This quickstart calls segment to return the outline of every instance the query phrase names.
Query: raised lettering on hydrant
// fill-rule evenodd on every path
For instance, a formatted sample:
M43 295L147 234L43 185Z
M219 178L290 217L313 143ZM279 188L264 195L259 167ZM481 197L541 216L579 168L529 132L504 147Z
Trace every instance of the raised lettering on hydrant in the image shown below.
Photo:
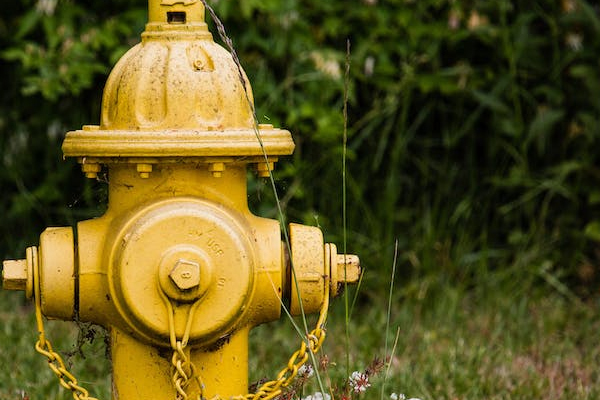
M79 222L76 227L53 227L43 232L38 246L27 248L26 259L4 261L3 285L6 290L25 290L46 317L68 320L75 318L99 324L109 329L111 358L113 365L113 399L136 400L230 397L247 393L248 387L248 333L253 326L280 318L282 303L294 314L318 312L344 282L357 282L360 272L357 256L337 254L335 245L325 244L319 228L290 224L290 252L282 241L279 221L254 216L247 207L246 171L249 166L267 177L278 157L291 154L295 145L288 131L254 123L251 88L228 51L215 43L204 21L204 7L201 1L149 1L149 20L140 43L129 50L115 66L105 86L100 126L87 126L67 134L63 144L64 156L77 158L87 178L95 178L101 173L108 173L109 199L107 212L100 218Z

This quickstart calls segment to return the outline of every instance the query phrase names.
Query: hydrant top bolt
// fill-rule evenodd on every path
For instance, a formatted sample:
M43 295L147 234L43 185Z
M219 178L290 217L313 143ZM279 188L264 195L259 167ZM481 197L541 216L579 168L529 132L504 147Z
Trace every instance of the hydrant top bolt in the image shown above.
M256 168L257 168L258 176L261 178L268 178L275 167L275 163L273 162L268 162L268 166L266 162L258 162Z
M100 171L102 169L101 168L100 164L96 163L83 163L81 168L87 178L95 179Z
M170 278L179 289L184 291L198 287L200 283L200 267L199 263L192 261L183 259L179 259L175 264L169 275Z
M209 164L208 169L212 173L213 177L218 178L222 177L222 174L225 169L225 164L222 162L215 162Z
M153 168L152 164L142 163L138 163L136 167L138 173L141 178L145 179L149 178L151 171L152 173Z

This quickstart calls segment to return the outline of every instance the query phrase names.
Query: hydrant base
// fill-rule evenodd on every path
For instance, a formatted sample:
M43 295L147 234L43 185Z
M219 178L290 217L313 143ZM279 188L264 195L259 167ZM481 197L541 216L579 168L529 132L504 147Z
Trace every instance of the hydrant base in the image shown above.
M143 343L123 332L113 328L111 332L111 357L113 365L113 400L143 400L174 399L176 394L171 381L172 377L171 373L172 369L170 361L172 352L167 349L161 349ZM192 348L189 354L204 385L203 397L209 399L217 395L223 399L246 393L248 389L247 367L248 363L248 336L249 328L245 327L223 340L222 346L205 349L199 348ZM190 383L189 398L196 398L198 391L195 383Z

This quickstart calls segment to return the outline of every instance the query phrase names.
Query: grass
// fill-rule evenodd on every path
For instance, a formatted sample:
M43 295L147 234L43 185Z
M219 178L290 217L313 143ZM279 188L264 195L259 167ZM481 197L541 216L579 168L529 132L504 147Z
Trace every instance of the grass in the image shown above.
M576 305L555 292L542 296L515 298L500 291L483 295L448 288L433 299L401 298L401 290L396 294L391 311L391 331L400 330L386 385L385 399L395 392L422 399L562 399L579 400L600 398L600 350L597 333L600 329L600 321L597 304ZM67 399L72 396L60 387L40 356L33 349L36 334L32 307L22 301L22 294L2 291L0 295L0 359L5 360L0 366L0 399ZM65 358L81 382L100 400L109 399L110 366L105 354L102 335L98 335L92 344L83 344L82 354L77 353L78 329L72 323L48 322L49 336L61 353L73 353ZM387 294L383 292L363 298L349 321L351 370L363 370L377 357L383 357L385 350L385 330L387 315ZM251 334L250 381L273 377L299 343L288 320L284 319L256 329ZM346 380L345 314L342 298L334 302L328 324L328 336L322 354L328 355L329 365L324 375L331 386L341 388ZM358 397L362 399L378 399L385 374L381 373L372 379L372 387ZM319 391L314 378L307 382L302 391L304 396Z
M400 333L396 353L392 358L386 396L394 392L424 399L596 399L600 396L598 366L600 352L597 345L598 313L587 307L577 308L557 294L536 299L514 298L497 293L491 298L483 299L449 289L432 306L418 301L396 302L392 312L393 325L399 327ZM363 306L351 320L352 344L352 368L358 370L364 369L375 356L382 356L384 352L385 302L383 298ZM343 360L345 356L343 347L337 338L343 337L343 318L337 309L330 323L329 342L325 349L331 360ZM378 398L378 388L382 383L383 375L373 381L373 387L360 398L371 399ZM330 371L333 382L344 383L343 369L338 368Z
M71 398L71 394L60 387L55 375L49 369L44 357L36 352L34 348L37 337L33 304L24 300L23 292L14 292L0 291L0 358L2 362L0 366L0 373L3 378L0 384L0 400L23 400L27 399L60 400ZM85 335L91 331L79 330L73 322L49 321L46 324L48 336L54 347L63 357L67 366L74 374L82 385L90 389L92 396L96 394L104 399L110 399L110 368L104 347L103 335L96 335L93 341L86 340Z

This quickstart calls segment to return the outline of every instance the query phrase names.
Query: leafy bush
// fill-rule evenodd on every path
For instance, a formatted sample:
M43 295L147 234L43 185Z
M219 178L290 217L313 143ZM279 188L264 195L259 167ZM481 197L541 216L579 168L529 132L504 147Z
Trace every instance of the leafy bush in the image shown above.
M561 279L573 286L592 288L597 264L598 217L597 160L594 144L598 142L600 105L593 95L599 86L598 51L599 10L584 2L566 1L516 5L509 1L479 2L416 1L388 2L367 1L351 7L342 2L304 2L286 1L233 7L233 2L217 2L254 82L260 113L293 130L299 143L298 154L280 175L290 188L298 188L288 206L288 213L309 222L317 220L338 242L341 237L341 169L343 76L346 37L351 43L348 186L349 249L360 252L367 267L373 267L372 282L379 285L380 265L388 265L394 241L397 237L405 260L405 269L421 289L423 281L438 285L505 285L526 290L541 281L565 292Z

